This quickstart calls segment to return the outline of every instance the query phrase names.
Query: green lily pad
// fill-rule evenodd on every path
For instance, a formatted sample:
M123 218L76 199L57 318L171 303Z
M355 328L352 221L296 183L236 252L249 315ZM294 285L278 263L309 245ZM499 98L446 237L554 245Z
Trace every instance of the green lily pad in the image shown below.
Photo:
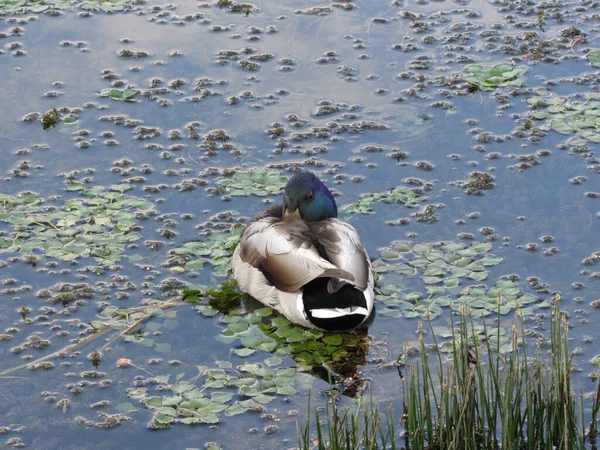
M426 198L415 193L414 189L399 186L387 192L380 192L361 195L360 200L354 203L344 205L340 207L340 211L347 213L372 214L373 212L372 205L376 202L391 204L403 204L409 207L415 207L420 202L424 201Z
M592 66L600 68L600 49L592 49L594 50L590 50L586 56L586 58L590 63Z
M506 64L484 65L475 64L465 67L466 76L464 80L482 90L492 90L498 87L507 86L522 86L523 80L519 77L528 71L525 67L514 68Z
M109 89L105 89L101 91L99 95L102 97L107 97L116 100L134 102L140 101L134 98L139 92L138 90L134 89L118 89L113 88Z
M535 109L529 112L528 116L534 120L545 120L544 129L551 129L563 135L571 136L566 142L571 146L583 145L589 142L600 143L600 99L596 93L586 93L584 102L577 99L571 101L570 97L560 97L545 91L540 91L540 95L527 99L530 106Z
M227 231L214 233L202 241L194 241L185 243L182 247L175 248L169 252L170 256L165 264L167 267L180 269L182 273L191 270L201 268L206 264L211 264L218 275L225 275L230 271L231 267L230 261L244 227L236 226ZM173 257L173 255L180 255L186 260L184 268L178 265L181 262L179 257Z
M226 188L230 195L235 196L245 196L250 195L265 196L273 194L279 194L286 183L287 179L281 175L279 171L261 168L258 168L245 171L239 171L234 174L232 178L221 177L216 180L217 184Z
M488 253L492 248L491 243L474 243L470 245L460 242L450 242L435 244L412 244L402 241L394 241L390 246L379 249L383 259L375 261L373 265L377 268L376 297L384 306L377 309L381 315L394 318L417 318L432 319L443 313L443 309L452 306L456 308L465 305L477 310L476 315L485 315L498 311L498 298L501 298L500 314L506 314L515 309L517 305L538 304L538 299L530 294L524 294L515 283L507 280L499 280L494 288L489 289L482 285L469 285L469 280L480 282L486 280L489 276L488 268L502 263L503 259ZM416 276L420 276L420 285L426 284L426 294L409 290ZM397 260L404 261L398 264Z
M139 240L140 236L133 228L137 224L136 213L150 208L153 204L142 199L124 195L122 189L118 192L110 191L100 187L88 189L77 183L71 183L69 191L80 193L80 197L67 200L62 206L55 207L44 203L43 199L32 193L23 193L15 197L0 193L0 221L12 225L15 231L9 235L10 245L2 245L0 250L26 253L30 253L35 249L50 257L70 261L83 257L92 257L100 264L111 265L121 259L126 244Z

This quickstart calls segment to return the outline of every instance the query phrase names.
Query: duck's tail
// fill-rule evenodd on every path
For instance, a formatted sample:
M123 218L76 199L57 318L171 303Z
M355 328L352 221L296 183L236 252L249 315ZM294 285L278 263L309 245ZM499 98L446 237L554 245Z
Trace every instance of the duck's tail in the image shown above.
M347 283L338 283L335 291L330 292L330 279L318 278L305 285L303 289L303 296L304 308L310 322L319 328L330 331L343 330L349 330L357 327L367 319L371 312L364 292Z

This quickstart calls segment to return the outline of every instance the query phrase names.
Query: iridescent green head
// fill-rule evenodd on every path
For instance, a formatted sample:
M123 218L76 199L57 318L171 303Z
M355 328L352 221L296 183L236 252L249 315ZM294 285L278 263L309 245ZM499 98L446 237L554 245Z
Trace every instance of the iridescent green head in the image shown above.
M333 195L325 185L315 176L309 173L300 173L294 175L288 182L284 191L284 215L288 216L298 214L303 221L319 221L324 219L337 217L337 207Z

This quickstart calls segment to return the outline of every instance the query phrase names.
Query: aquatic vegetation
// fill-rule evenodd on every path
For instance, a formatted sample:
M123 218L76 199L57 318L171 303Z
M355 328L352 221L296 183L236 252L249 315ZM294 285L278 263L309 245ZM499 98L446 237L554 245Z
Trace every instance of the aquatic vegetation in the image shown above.
M469 180L459 180L457 183L458 186L465 188L465 192L469 195L484 195L484 190L488 190L494 188L494 177L490 174L486 172L473 172L469 174Z
M40 13L45 11L57 9L61 10L79 9L87 11L95 11L114 12L121 11L132 8L133 0L78 0L74 1L70 0L42 0L38 1L18 0L0 0L0 8L2 8L8 13L18 14L31 13Z
M597 387L591 397L576 394L571 383L571 360L568 346L569 328L556 296L550 320L549 344L553 352L544 353L543 348L546 344L539 341L534 356L528 353L527 346L522 345L526 331L519 310L515 314L515 323L508 347L500 350L493 338L493 328L486 328L488 332L484 338L474 333L472 316L465 309L461 309L457 326L451 335L453 350L448 363L428 350L427 338L437 343L439 335L430 321L427 332L421 325L418 331L418 354L404 370L405 362L396 361L403 394L402 432L396 429L393 409L363 394L352 406L341 406L332 391L324 412L315 411L313 416L311 403L304 419L298 419L298 446L303 450L346 449L349 442L355 448L383 448L398 449L401 439L407 448L439 450L452 448L471 450L477 449L496 450L503 448L562 448L574 450L584 450L587 441L593 446L597 436L596 419L600 403L600 392ZM587 431L583 416L584 407L592 410ZM501 317L499 313L494 324L500 329ZM437 368L432 368L431 357Z
M261 363L247 363L234 366L230 361L217 361L213 366L199 365L197 375L189 380L183 380L180 373L173 381L170 375L153 376L154 382L148 387L135 387L128 390L129 398L138 401L153 414L148 426L152 429L165 429L176 423L188 425L199 424L212 424L220 422L219 413L232 417L249 411L262 412L266 404L272 401L278 396L293 395L296 391L293 385L294 379L310 377L292 367L279 367L283 361L279 358L267 358Z
M420 393L424 388L404 369L419 353L418 320L433 319L422 357L440 354L446 376L449 359L459 371L466 353L454 343L460 332L450 322L465 310L474 320L467 351L481 355L488 344L506 360L512 345L511 311L524 315L527 338L519 334L518 345L548 342L549 291L573 292L565 306L578 350L570 355L574 390L592 391L590 380L574 371L598 373L591 347L599 336L593 327L599 277L589 247L596 224L598 190L593 184L600 167L596 152L600 53L595 48L597 4L593 2L435 1L352 2L337 0L316 4L214 0L185 4L124 0L0 0L0 58L9 69L2 86L6 108L2 109L5 143L0 200L0 362L23 380L2 379L3 402L11 413L10 423L27 425L25 430L0 426L6 445L55 448L58 428L128 428L100 436L99 447L112 447L124 430L137 443L145 424L158 428L180 423L218 422L218 426L180 427L154 437L175 447L227 448L294 447L294 413L305 408L305 394L311 387L319 406L300 447L407 447L408 430L424 429L437 418L421 396L423 415L404 413L415 405L396 377L398 368ZM246 220L280 194L286 176L301 170L320 172L335 184L347 219L369 224L365 243L370 253L387 244L374 267L378 271L377 314L368 334L326 334L297 327L243 295L227 279L231 255ZM465 396L448 406L448 426L442 434L476 428L463 385L472 379L445 379ZM431 245L388 244L392 239L440 240ZM496 314L501 320L484 330L481 318ZM439 387L433 362L431 392ZM102 193L84 194L90 187L103 185ZM584 154L575 159L555 147ZM463 421L456 420L456 404L462 407ZM419 448L418 436L411 435L411 448ZM476 411L485 421L487 405ZM434 450L435 438L422 443ZM552 280L551 288L534 276Z
M600 67L600 50L598 49L595 49L591 50L587 53L586 58L590 63L592 66L596 67Z
M417 222L429 223L433 223L438 221L438 215L435 211L435 207L432 205L426 205L418 211L412 214L415 218Z
M323 411L315 408L313 419L310 406L307 412L305 421L300 416L297 421L299 448L303 450L339 450L351 448L356 449L383 449L398 450L397 442L401 439L395 428L394 412L391 405L381 405L371 399L367 399L365 394L361 395L354 406L341 406L332 389Z
M227 326L216 339L221 342L234 347L232 351L238 356L245 357L252 355L257 352L269 352L278 356L288 355L292 356L300 368L307 371L317 370L324 365L328 367L336 373L346 373L357 368L364 363L369 345L369 340L366 335L359 333L328 333L298 326L287 319L277 315L271 308L260 308L249 312L242 309L232 311L221 319ZM195 308L204 315L215 315L215 308L204 305L199 305Z
M232 196L245 196L250 195L265 196L273 194L278 194L285 185L287 179L281 175L279 171L275 170L259 168L243 171L236 171L232 178L223 177L219 178L215 181L217 185L225 187L227 190L226 192Z
M569 442L564 448L585 449L585 427L579 405L583 408L583 396L577 397L571 386L571 366L568 347L568 327L564 314L560 311L558 295L550 319L550 339L552 352L547 354L541 350L544 344L538 342L535 356L531 357L522 342L526 335L520 310L516 311L510 350L499 352L490 339L480 347L471 344L479 338L472 333L472 320L464 308L459 317L458 330L453 333L454 351L451 357L452 365L446 370L431 370L423 328L419 330L420 359L412 364L403 383L406 408L405 432L412 448L422 448L426 445L433 449L454 448L474 449L478 448L493 449L512 447L518 442L521 448L553 448ZM456 386L458 389L445 389L444 386ZM495 323L500 326L500 312ZM442 362L439 356L436 361L442 367Z
M151 347L155 344L152 338L146 336L151 332L154 332L163 327L171 330L177 328L177 321L165 315L165 310L176 306L180 306L179 299L175 299L167 302L158 300L151 301L149 305L145 306L136 306L126 309L113 306L108 306L101 310L98 315L98 319L91 322L91 326L94 330L101 331L110 329L119 331L118 337L123 337L126 342L137 342L147 347ZM157 344L155 350L162 353L170 351L170 344ZM166 318L162 321L158 321L154 320L150 323L146 323L146 331L139 332L144 323L157 318Z
M147 323L153 318L166 316L165 311L180 306L185 305L180 296L167 301L155 300L146 301L144 305L139 305L129 308L120 308L110 305L103 307L98 315L98 319L92 321L89 325L79 322L79 328L88 328L84 337L60 349L35 360L10 368L0 371L0 377L26 368L30 370L45 369L51 369L55 366L50 360L56 358L62 358L66 354L74 352L90 343L97 341L100 337L110 334L102 346L95 348L90 354L89 358L95 368L100 364L102 352L115 342L122 338L127 341L134 342L139 342L148 347L154 346L154 350L158 352L167 353L171 350L169 344L157 343L150 339L143 340L143 336L148 334L147 331L140 332L140 328L146 323L149 330L155 332L163 326L169 329L174 329L178 323L169 316L161 323ZM50 303L54 300L59 301L65 306L71 301L79 297L88 298L92 296L93 292L89 286L80 283L75 285L65 284L57 285L62 293L50 298ZM91 371L82 373L82 377L93 378L104 377L104 373ZM124 368L134 366L129 359L119 359L116 367ZM43 297L48 297L52 295L47 289L47 292L37 294ZM34 343L41 341L35 338Z
M218 312L226 314L236 310L240 307L244 295L236 289L237 285L235 280L221 282L220 288L208 288L204 287L191 289L182 290L183 300L188 303L198 303L204 298L208 298L208 307L205 305L199 305L195 308L207 316L213 316Z
M418 203L427 199L427 197L418 195L415 189L399 186L389 190L389 192L381 192L362 194L359 201L341 206L340 211L351 214L351 213L370 214L374 212L372 205L376 202L391 204L403 204L409 207L416 207Z
M229 5L228 6L228 7L230 11L235 13L240 12L242 12L247 16L253 11L256 9L253 5L246 3L233 3Z
M108 97L114 100L119 100L131 102L135 102L140 101L134 97L140 92L136 89L118 89L112 88L110 89L105 89L101 91L99 95L102 97Z
M239 237L244 228L240 226L234 227L227 231L213 233L204 240L187 242L181 247L175 248L169 252L170 256L165 264L172 273L182 273L191 270L201 269L205 264L209 264L213 265L215 273L221 275L225 275L230 271L231 267L230 261L235 247L239 241Z
M507 64L484 65L475 64L465 67L466 74L464 80L482 90L492 90L498 87L509 86L520 86L524 83L520 76L526 73L527 69L523 67L519 67L515 68Z
M376 285L376 299L384 303L384 307L379 309L379 315L400 318L434 318L443 313L444 309L449 307L456 309L467 306L472 309L475 316L488 315L500 309L501 314L506 314L520 306L523 313L532 314L534 310L524 307L535 302L537 307L544 307L534 295L523 293L514 281L500 279L492 289L478 284L465 286L465 282L478 282L486 280L489 274L487 268L501 263L503 259L488 253L492 247L492 243L474 243L469 246L463 243L451 242L436 244L415 244L403 241L395 241L390 246L379 249L383 259L373 262L374 270L379 274ZM426 292L419 292L407 287L407 277L418 277L427 287Z
M30 254L41 251L43 255L69 261L84 257L92 257L100 264L111 265L121 259L126 244L138 240L141 236L136 230L137 221L136 212L152 208L152 203L142 199L124 194L126 190L131 189L131 185L114 185L107 189L102 187L87 188L81 183L73 183L67 186L67 190L80 192L81 197L68 199L61 207L47 205L37 194L28 192L13 196L0 194L0 221L11 225L14 230L5 237L0 237L0 252L6 251Z
M48 289L39 292L37 296L44 297L48 297L48 302L51 304L58 304L67 305L78 299L85 298L92 298L95 292L94 288L86 283L77 283L73 284L69 283L61 283Z
M526 100L533 109L527 115L533 119L546 121L544 127L565 135L575 135L567 142L571 145L582 145L588 142L600 143L600 135L600 94L591 92L585 93L585 101L574 100L553 94L545 89L540 89L537 96L530 97Z
M60 114L56 108L53 108L53 109L47 112L42 115L42 121L43 129L46 130L54 128L59 121L60 119Z
M296 393L295 384L309 382L310 375L295 367L289 367L284 359L276 354L286 355L288 351L276 352L275 348L280 345L276 339L263 335L263 341L259 343L254 333L263 333L253 326L259 326L261 330L269 330L274 333L287 328L282 324L274 329L262 322L270 318L275 323L279 318L273 316L273 310L265 308L249 312L229 305L234 310L222 316L222 321L226 326L218 340L238 340L246 346L233 349L232 353L242 358L248 357L256 351L261 350L270 354L258 362L246 362L235 366L231 361L217 361L210 365L197 365L198 372L195 377L183 380L184 372L173 377L169 375L154 375L145 387L138 385L127 390L129 398L140 403L153 414L148 427L155 429L169 427L175 423L187 424L218 423L220 412L231 417L249 411L262 412L266 404L272 401L278 396L288 396ZM139 327L143 321L166 314L165 308L179 305L178 299L168 302L157 302L153 305L123 310L108 306L100 315L107 318L107 322L92 322L93 327L99 330L109 327L119 330L127 330L124 336L127 341L138 340L133 327ZM196 302L203 298L209 298L209 304L196 304L195 309L209 317L219 313L219 305L211 304L210 299L234 297L227 283L219 289L184 291L183 300ZM154 332L160 328L160 323L154 320L144 326ZM298 343L290 331L279 332L286 339ZM168 318L163 324L172 329L178 325ZM140 343L147 346L153 345L144 342L148 337L142 336ZM329 345L338 344L336 337L334 342L330 339ZM306 336L304 342L312 340L313 336ZM169 347L155 350L169 352ZM300 333L307 330L295 328ZM128 363L122 367L129 367L132 363Z

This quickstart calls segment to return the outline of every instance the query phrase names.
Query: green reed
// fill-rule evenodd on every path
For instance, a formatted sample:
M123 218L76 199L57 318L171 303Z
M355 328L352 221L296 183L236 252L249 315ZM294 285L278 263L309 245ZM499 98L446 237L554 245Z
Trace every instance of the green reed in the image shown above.
M565 316L560 310L560 299L556 296L550 320L550 340L544 342L538 341L534 356L529 356L524 341L525 332L522 315L517 309L508 351L499 352L500 334L500 300L496 318L497 332L491 335L483 320L484 338L476 331L473 318L467 309L460 309L457 324L451 316L454 349L447 361L443 361L441 352L433 353L434 362L430 362L431 353L426 349L424 329L419 325L420 357L409 365L401 383L403 412L400 422L404 428L400 434L391 405L382 407L360 396L352 408L338 406L332 390L324 411L315 410L311 421L310 409L305 423L298 422L300 448L304 450L396 449L431 450L584 450L587 440L594 449L597 430L596 420L600 407L600 383L589 407L591 417L587 434L584 425L584 396L575 396L571 386L572 357L568 350L568 327ZM430 335L437 346L433 325L429 322ZM311 434L311 423L317 428Z
M528 356L524 339L525 333L522 316L517 309L509 349L504 355L500 352L488 332L484 321L484 343L476 332L473 320L468 310L461 310L456 328L452 323L454 350L448 364L443 364L439 352L436 375L432 374L425 345L423 329L419 330L421 358L411 365L404 398L406 411L405 427L411 449L477 450L481 449L526 450L576 450L585 448L583 417L583 404L577 405L571 386L571 357L568 351L568 327L557 296L551 316L549 352L544 353L543 343L538 343L534 357ZM500 343L500 326L494 341ZM429 324L432 336L436 340L431 323ZM501 317L498 308L497 319L499 326Z

